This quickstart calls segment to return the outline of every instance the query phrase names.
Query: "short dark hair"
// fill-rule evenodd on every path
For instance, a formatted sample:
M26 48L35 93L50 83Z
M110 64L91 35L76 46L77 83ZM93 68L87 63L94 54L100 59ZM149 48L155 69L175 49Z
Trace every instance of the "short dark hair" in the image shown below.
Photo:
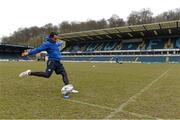
M53 38L55 36L53 35L58 35L58 33L56 32L52 32L49 34L49 38Z

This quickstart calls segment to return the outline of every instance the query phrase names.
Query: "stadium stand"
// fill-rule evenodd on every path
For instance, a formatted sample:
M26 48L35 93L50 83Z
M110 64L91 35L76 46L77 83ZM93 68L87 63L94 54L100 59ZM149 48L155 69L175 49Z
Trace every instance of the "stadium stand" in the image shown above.
M66 60L73 61L111 61L134 62L180 62L179 57L180 49L179 51L180 45L180 20L176 20L178 21L173 21L156 23L139 25L112 28L95 30L71 33L61 34L58 35L62 38L62 40L66 41L67 45L62 51L63 59L65 62Z
M22 60L26 60L30 59L26 57L21 57L21 53L25 50L33 48L34 47L26 46L19 45L5 44L0 44L0 61L7 61L15 60L17 61Z

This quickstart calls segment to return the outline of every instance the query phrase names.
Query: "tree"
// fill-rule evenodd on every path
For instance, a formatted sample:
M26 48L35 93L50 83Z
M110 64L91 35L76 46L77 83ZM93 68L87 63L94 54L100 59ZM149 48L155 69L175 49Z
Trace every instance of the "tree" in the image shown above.
M143 24L152 23L154 21L152 16L153 14L150 9L143 9L140 11L132 11L132 13L130 13L129 17L128 15L128 20L127 21L128 25L136 25Z
M107 22L104 18L98 21L97 22L97 28L99 29L103 29L108 27L108 23Z
M164 12L160 14L155 17L155 22L161 22L165 21L178 20L180 19L180 8L177 8L177 9Z
M77 32L81 31L81 29L80 22L74 21L72 22L71 23L71 32Z
M140 12L140 19L141 17L140 21L141 19L141 24L143 24L152 23L153 21L153 17L152 16L153 14L150 9L142 9Z
M72 32L72 28L71 24L67 21L63 21L60 25L59 23L59 30L61 33L65 33Z
M129 24L127 25L135 25L140 24L140 16L138 12L134 11L132 11L128 17L127 23Z
M120 27L125 25L125 24L124 20L117 15L113 14L115 15L112 15L108 20L110 29L112 27Z

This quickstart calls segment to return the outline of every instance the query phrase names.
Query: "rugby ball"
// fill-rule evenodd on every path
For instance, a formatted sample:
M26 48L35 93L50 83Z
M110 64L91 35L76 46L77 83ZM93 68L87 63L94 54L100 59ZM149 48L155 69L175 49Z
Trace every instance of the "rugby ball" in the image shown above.
M64 86L63 86L61 90L61 92L64 96L65 95L69 93L74 89L73 85L69 84Z

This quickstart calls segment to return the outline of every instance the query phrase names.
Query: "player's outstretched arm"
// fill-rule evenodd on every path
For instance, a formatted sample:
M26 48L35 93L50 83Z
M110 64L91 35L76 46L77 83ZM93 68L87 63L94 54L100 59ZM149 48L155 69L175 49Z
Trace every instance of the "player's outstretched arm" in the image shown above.
M25 55L31 55L36 54L42 51L46 51L44 50L48 49L49 45L49 43L44 42L41 46L37 48L31 49L28 53L24 52Z

